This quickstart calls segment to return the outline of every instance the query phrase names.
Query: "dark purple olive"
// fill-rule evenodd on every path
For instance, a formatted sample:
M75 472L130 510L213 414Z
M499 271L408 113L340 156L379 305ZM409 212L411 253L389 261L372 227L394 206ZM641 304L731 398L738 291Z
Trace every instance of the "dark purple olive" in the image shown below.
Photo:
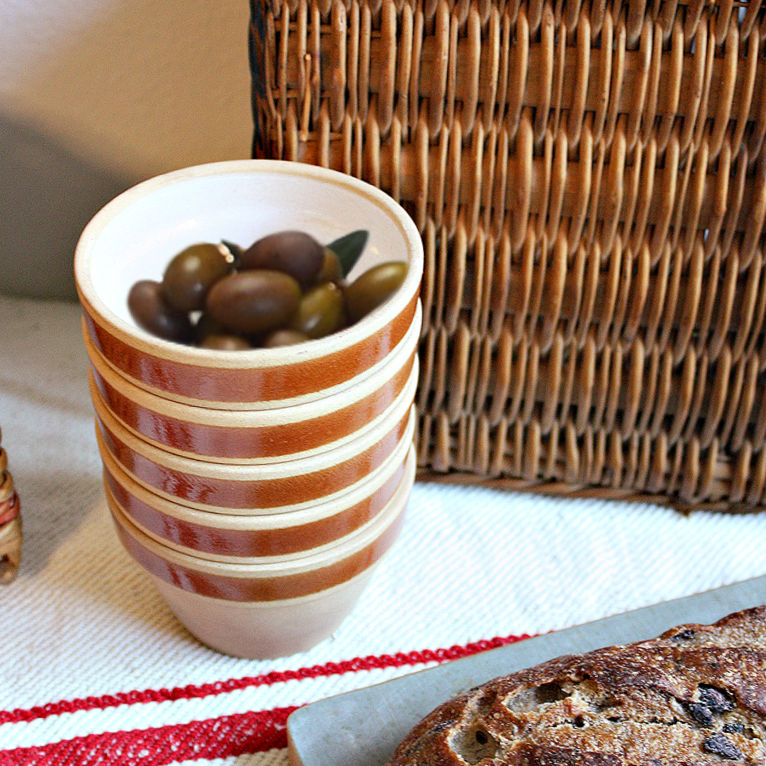
M274 331L265 337L262 343L263 348L272 348L293 345L304 342L310 339L307 335L297 330L286 328L282 328Z
M174 257L165 269L162 282L163 290L167 302L173 307L181 311L195 311L203 307L206 294L210 287L218 280L230 272L233 257L217 245L206 243L200 243L189 246Z
M304 333L311 338L319 338L330 334L343 327L346 321L346 314L343 294L340 288L332 282L326 282L310 289L303 296L291 324L292 328Z
M300 286L294 278L283 272L259 269L242 271L225 276L214 284L208 293L206 301L206 312L216 321L235 334L254 334L266 332L287 325L298 307L301 297Z
M168 305L164 298L161 283L153 280L140 280L131 287L128 296L128 307L131 315L139 327L154 335L164 339L182 342L187 342L193 337L193 329L188 316L185 312L181 312Z
M403 284L407 271L407 262L391 261L382 263L369 269L361 275L345 288L344 292L349 321L355 322L368 314L387 300Z
M288 230L265 236L258 240L242 253L238 267L243 270L252 269L262 269L282 271L294 277L303 288L313 284L322 267L325 248L310 235L300 231Z

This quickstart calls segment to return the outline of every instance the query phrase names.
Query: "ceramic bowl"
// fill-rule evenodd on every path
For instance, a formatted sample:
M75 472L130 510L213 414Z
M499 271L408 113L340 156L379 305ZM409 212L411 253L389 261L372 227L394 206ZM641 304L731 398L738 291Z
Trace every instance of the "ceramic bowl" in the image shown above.
M422 240L411 218L393 199L373 186L343 173L302 163L272 160L242 160L208 164L176 171L145 181L118 196L94 216L81 235L75 254L75 280L88 334L103 357L132 382L166 398L202 406L226 409L282 406L322 397L345 388L362 375L374 373L407 334L415 316L423 264ZM324 338L289 347L243 351L214 351L161 340L138 328L127 310L127 293L139 279L159 279L172 255L194 242L227 240L246 246L265 234L289 228L304 230L326 244L356 228L370 231L365 251L349 278L380 261L403 260L409 264L404 284L386 302L352 326Z
M205 560L175 551L145 535L126 518L114 503L110 509L119 538L130 556L149 574L171 609L192 634L205 644L219 651L237 656L260 659L287 655L310 648L332 633L352 609L368 581L374 567L395 542L403 523L412 481L405 481L373 522L340 543L305 556L262 564L229 564ZM414 480L414 464L410 463L412 472L409 478Z
M346 490L385 462L402 440L412 440L415 414L412 402L417 382L418 365L416 361L404 388L391 405L369 425L358 432L353 439L333 448L317 452L306 457L272 463L237 464L202 461L168 452L141 439L120 424L101 399L97 390L91 389L92 401L96 415L97 437L100 449L109 453L127 473L139 483L165 498L203 510L240 509L253 513L293 509L303 503L311 503Z
M126 474L107 452L104 456L104 478L106 490L124 515L144 534L167 546L188 554L208 559L241 563L256 558L290 555L303 555L307 551L336 543L374 520L398 490L401 484L414 470L414 446L403 440L385 463L346 492L330 500L317 502L294 512L252 515L213 513L190 508L160 497L139 484Z
M402 391L411 377L420 331L420 312L419 307L410 329L374 376L367 376L355 385L320 399L288 407L259 410L226 410L191 406L156 396L137 386L121 375L107 362L85 334L85 344L95 385L105 405L120 423L133 433L161 449L197 459L237 463L272 462L303 457L336 447L353 438L382 415Z

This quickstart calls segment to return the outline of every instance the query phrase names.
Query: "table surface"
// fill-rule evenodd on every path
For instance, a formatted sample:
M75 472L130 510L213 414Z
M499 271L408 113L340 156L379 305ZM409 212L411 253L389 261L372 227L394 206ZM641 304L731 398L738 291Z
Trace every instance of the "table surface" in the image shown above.
M148 579L120 547L105 508L77 304L0 297L0 424L10 469L21 498L25 539L18 579L0 591L4 657L0 666L0 764L214 764L218 766L287 766L285 719L305 703L376 683L526 636L556 630L766 574L766 513L738 516L700 512L684 515L658 505L540 497L474 487L417 483L411 496L405 528L353 612L332 637L307 652L271 661L250 661L225 656L200 645L179 625Z

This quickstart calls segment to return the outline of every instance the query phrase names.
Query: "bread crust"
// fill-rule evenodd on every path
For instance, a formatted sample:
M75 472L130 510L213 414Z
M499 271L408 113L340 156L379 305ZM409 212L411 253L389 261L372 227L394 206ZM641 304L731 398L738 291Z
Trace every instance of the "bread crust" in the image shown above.
M766 605L728 615L712 625L687 624L671 629L655 639L561 657L490 681L443 703L421 721L400 744L388 766L626 766L704 766L766 763L763 728L766 721Z

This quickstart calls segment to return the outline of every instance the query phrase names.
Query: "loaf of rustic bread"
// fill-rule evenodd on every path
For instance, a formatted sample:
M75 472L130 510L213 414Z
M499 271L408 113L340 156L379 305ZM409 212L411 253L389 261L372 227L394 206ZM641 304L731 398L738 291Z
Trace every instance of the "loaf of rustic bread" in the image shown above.
M388 766L505 766L704 766L719 764L766 764L764 738L766 719L766 605L732 614L711 625L682 625L653 640L560 657L485 683L441 705L418 724L400 744Z

